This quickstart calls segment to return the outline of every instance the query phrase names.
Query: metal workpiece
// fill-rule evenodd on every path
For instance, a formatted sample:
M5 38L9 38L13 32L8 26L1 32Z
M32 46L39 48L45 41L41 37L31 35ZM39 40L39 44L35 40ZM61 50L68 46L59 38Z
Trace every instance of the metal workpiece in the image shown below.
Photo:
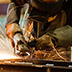
M60 67L62 68L55 66L51 67L51 66L42 65L38 65L29 63L23 63L25 62L21 63L0 63L0 72L65 72L63 71L68 72L72 72L72 68L68 69L67 68L66 66L65 68L63 67L64 68Z
M46 69L44 67L43 69L41 68L29 66L25 66L13 65L0 65L0 72L46 72Z
M30 62L23 62L23 60L21 59L11 59L7 60L4 60L0 61L0 72L46 72L46 68L44 68L44 67L40 65L36 65ZM18 61L19 61L19 62L18 63ZM21 63L21 61L22 61L22 62Z
M49 60L51 61L47 60L43 60L39 59L41 60L37 59L25 59L22 58L18 59L8 59L0 60L0 72L58 72L56 71L61 72L65 72L63 71L68 72L72 72L72 62L65 62L57 61L51 60L53 61Z

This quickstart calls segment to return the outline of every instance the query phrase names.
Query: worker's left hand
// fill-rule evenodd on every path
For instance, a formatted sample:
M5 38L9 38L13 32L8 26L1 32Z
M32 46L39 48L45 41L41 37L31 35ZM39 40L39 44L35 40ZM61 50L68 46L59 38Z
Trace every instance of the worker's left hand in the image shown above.
M36 49L45 50L50 50L55 46L55 42L54 38L51 37L45 34L46 35L44 35L38 39L36 45Z

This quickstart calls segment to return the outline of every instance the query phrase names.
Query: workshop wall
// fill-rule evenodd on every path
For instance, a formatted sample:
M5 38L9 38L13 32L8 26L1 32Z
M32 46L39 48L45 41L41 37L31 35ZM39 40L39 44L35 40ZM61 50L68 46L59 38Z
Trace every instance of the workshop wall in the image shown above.
M6 14L7 12L8 2L9 4L10 0L0 0L0 16L2 14Z

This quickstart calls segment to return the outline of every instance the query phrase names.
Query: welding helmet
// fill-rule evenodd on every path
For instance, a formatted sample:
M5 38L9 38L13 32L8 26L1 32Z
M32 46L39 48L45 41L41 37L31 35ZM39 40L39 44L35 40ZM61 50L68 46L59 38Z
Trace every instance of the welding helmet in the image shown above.
M49 21L47 20L49 16L50 17L54 16L61 11L63 4L64 0L30 0L30 3L32 6L33 7L31 12L30 15L30 16L33 20L38 21L43 23L44 21L44 23Z
M46 13L50 16L52 16L56 14L61 10L64 0L31 0L31 5L40 11L45 12L46 15Z

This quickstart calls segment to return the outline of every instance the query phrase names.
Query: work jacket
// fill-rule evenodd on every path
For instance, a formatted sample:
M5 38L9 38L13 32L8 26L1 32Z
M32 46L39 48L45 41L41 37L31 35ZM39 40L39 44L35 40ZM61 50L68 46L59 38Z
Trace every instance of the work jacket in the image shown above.
M53 21L46 23L42 24L40 23L39 33L39 37L40 37L45 34L46 34L57 39L59 47L60 46L64 46L62 45L67 46L72 45L72 29L71 25L72 25L70 20L71 20L72 16L71 17L70 15L72 15L72 14L69 14L68 13L66 10L67 9L62 9L59 14L58 13L56 17ZM21 11L21 8L23 8L23 5L26 3L30 4L30 2L25 0L11 0L10 4L9 4L7 16L6 26L12 23L20 24L19 23ZM70 16L70 18L69 20L68 15ZM70 7L69 9L71 9L70 11L72 11L72 10ZM70 21L70 23L68 22L69 21Z

